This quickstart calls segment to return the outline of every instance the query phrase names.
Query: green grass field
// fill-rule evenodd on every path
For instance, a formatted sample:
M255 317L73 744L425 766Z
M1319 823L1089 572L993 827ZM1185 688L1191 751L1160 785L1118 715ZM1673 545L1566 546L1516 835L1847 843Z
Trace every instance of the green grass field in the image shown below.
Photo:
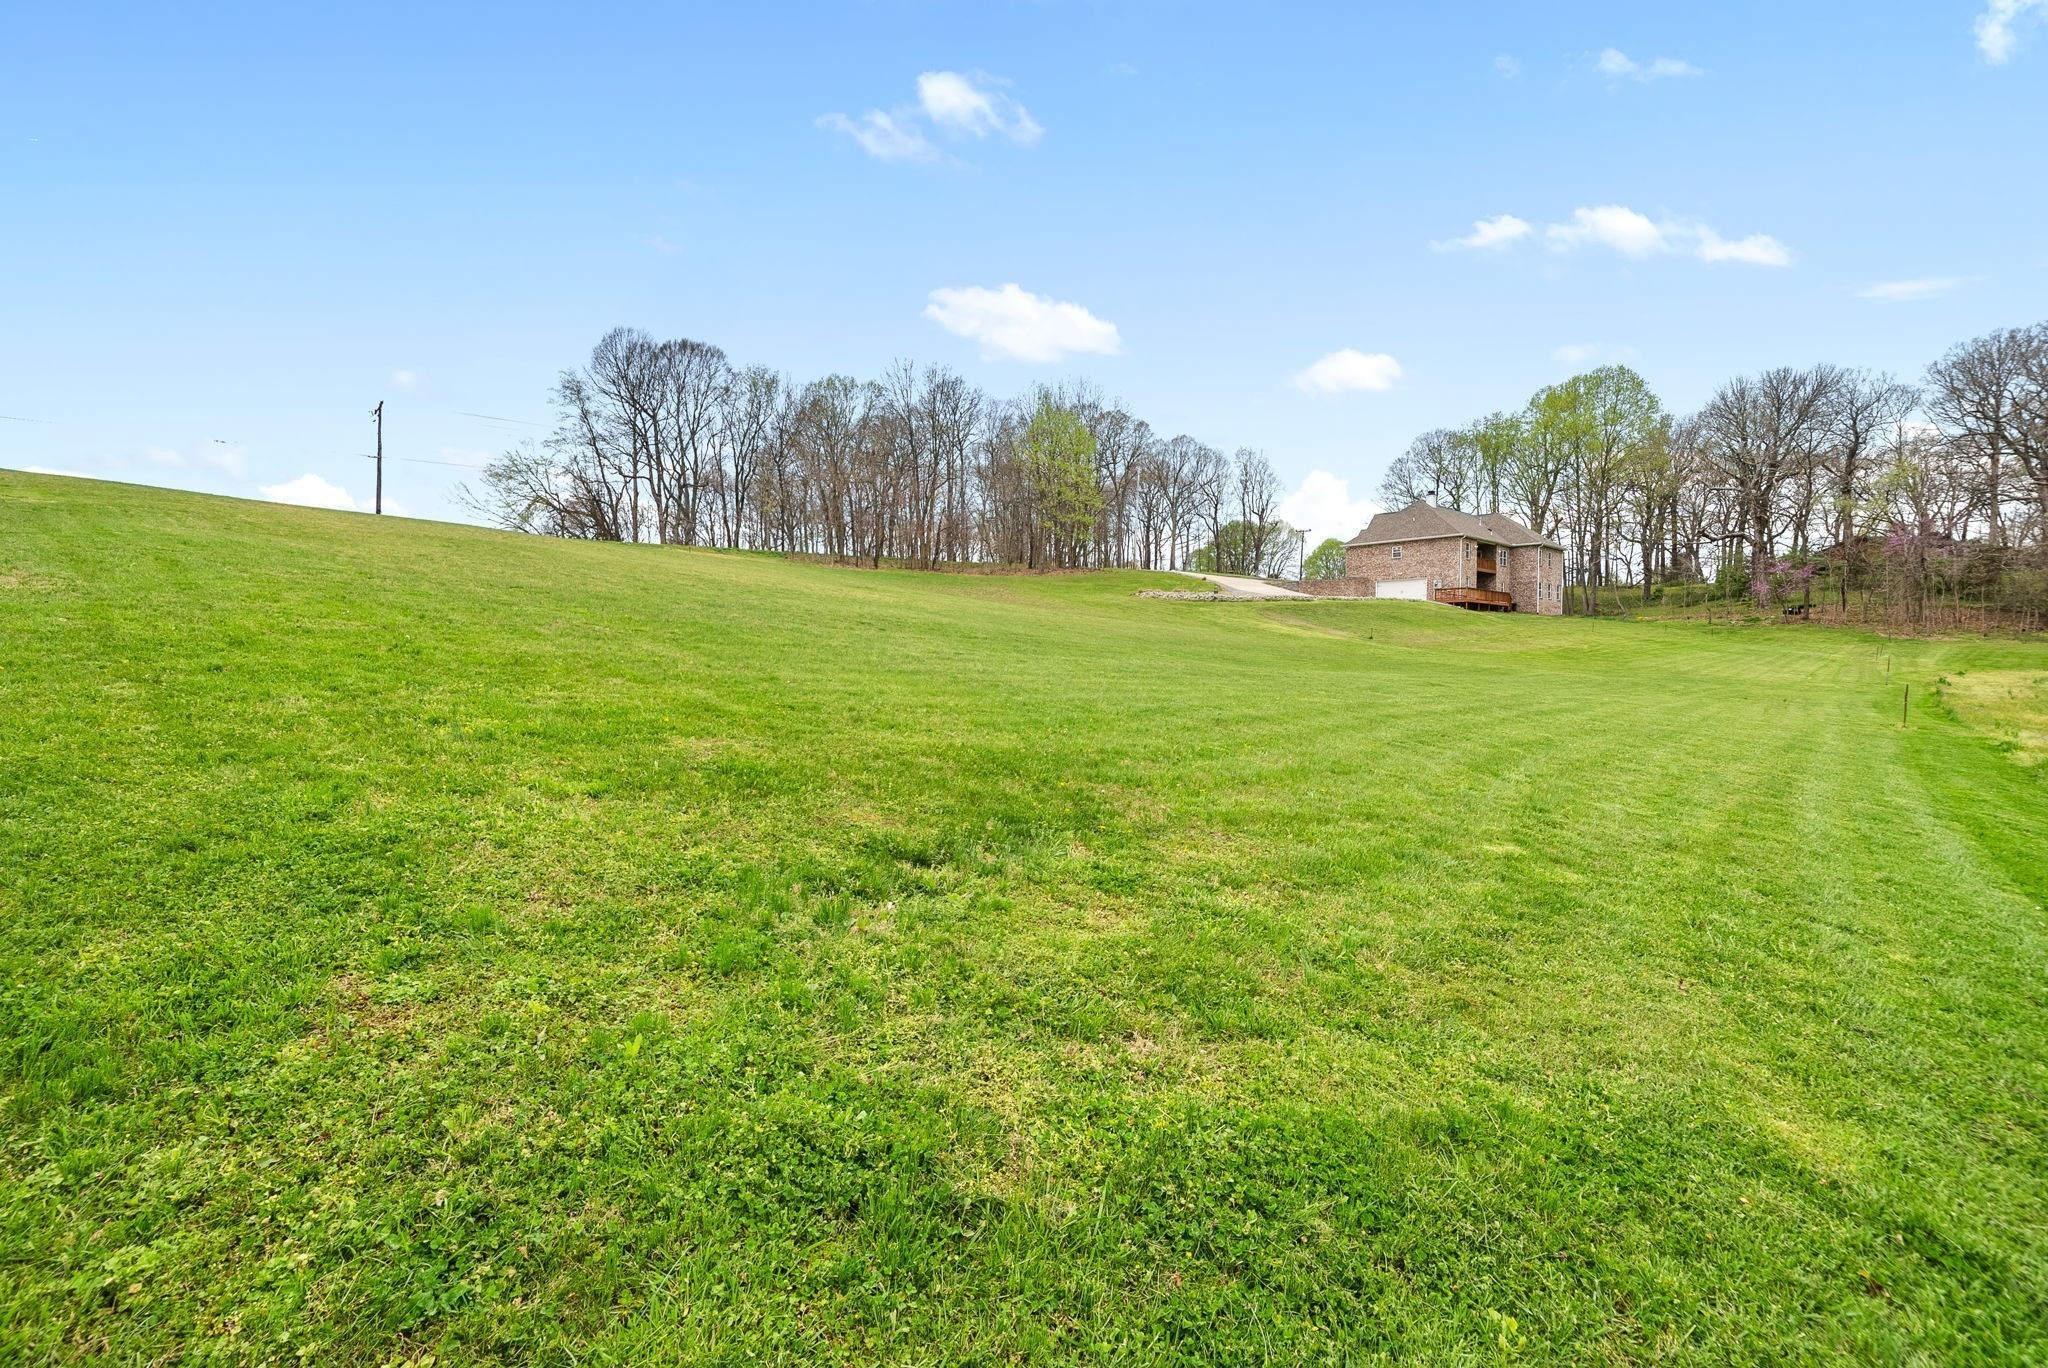
M2003 727L2048 698L2048 645L2008 641L1886 641L1849 631L1496 617L1408 603L1177 603L1132 597L1160 576L948 577L791 564L768 556L579 544L0 471L0 1362L445 1363L2044 1363L2048 1349L2048 777L1937 685L1992 674Z

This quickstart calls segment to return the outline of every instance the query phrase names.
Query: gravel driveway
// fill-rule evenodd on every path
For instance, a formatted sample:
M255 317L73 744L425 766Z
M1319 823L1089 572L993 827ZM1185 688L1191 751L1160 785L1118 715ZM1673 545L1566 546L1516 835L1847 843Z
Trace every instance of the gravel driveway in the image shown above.
M1227 592L1258 598L1309 598L1314 597L1295 590L1282 587L1254 578L1213 574L1199 576L1214 583Z

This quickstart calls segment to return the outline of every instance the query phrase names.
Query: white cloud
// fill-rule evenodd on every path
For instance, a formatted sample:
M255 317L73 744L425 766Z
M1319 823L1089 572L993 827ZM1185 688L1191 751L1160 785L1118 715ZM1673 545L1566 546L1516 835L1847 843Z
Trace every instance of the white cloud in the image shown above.
M2048 0L1991 0L1984 12L1975 19L1974 27L1978 48L1986 61L1996 66L2008 63L2018 44L2015 22L2030 13L2048 19Z
M1009 359L1031 362L1053 362L1075 352L1115 354L1123 349L1117 326L1094 315L1083 306L1027 292L1013 282L994 289L979 287L933 289L923 315L956 335L979 341L984 360Z
M1546 231L1546 239L1557 250L1568 250L1584 245L1602 245L1633 257L1641 257L1670 250L1664 230L1645 216L1623 206L1608 205L1574 210L1571 224L1552 224Z
M1506 78L1513 78L1519 74L1519 65L1516 59L1511 56L1504 54L1495 57L1493 66L1497 73Z
M1500 247L1528 235L1533 227L1526 221L1510 214L1503 214L1493 218L1474 221L1473 232L1462 238L1431 244L1434 250L1483 249Z
M97 479L105 478L88 472L31 465L23 468L26 473L51 476L60 476L87 479Z
M1291 383L1298 389L1311 394L1330 395L1363 391L1386 391L1404 374L1395 358L1386 353L1368 354L1349 347L1327 354L1293 377Z
M1616 79L1631 79L1642 82L1673 78L1696 77L1703 75L1703 71L1689 62L1678 59L1659 57L1646 64L1637 62L1615 48L1610 47L1603 50L1594 61L1594 68L1600 73Z
M1938 297L1948 293L1963 282L1959 277L1934 277L1875 283L1858 291L1858 297L1883 302L1909 302Z
M1290 524L1307 532L1307 547L1311 552L1325 539L1332 536L1347 540L1358 533L1382 507L1369 498L1352 499L1347 480L1318 468L1310 472L1301 486L1284 497L1278 507L1279 516Z
M950 133L978 138L998 136L1026 145L1042 137L1043 129L1021 104L997 87L1002 83L980 72L970 76L954 72L922 72L916 80L921 108L934 125Z
M407 369L398 369L393 372L390 378L390 383L394 388L407 392L417 391L422 383L421 377L414 371Z
M1558 347L1553 351L1553 358L1566 364L1577 365L1592 359L1599 354L1600 348L1593 344L1566 344Z
M352 510L358 507L354 499L342 488L313 473L308 473L284 483L261 487L260 491L265 498L274 501L327 509Z
M1667 220L1660 223L1623 205L1576 208L1569 223L1548 225L1544 237L1553 250L1568 251L1587 246L1605 247L1637 259L1685 250L1706 263L1730 262L1773 267L1790 266L1792 254L1778 239L1766 234L1752 234L1739 239L1725 239L1708 226Z
M1695 232L1696 241L1695 252L1700 259L1708 263L1731 262L1782 268L1791 264L1791 254L1778 240L1768 234L1753 234L1737 240L1723 239L1710 228L1700 227Z
M841 113L829 113L815 120L818 127L846 135L871 156L887 161L929 161L937 157L937 151L914 120L915 116L902 111L890 112L870 110L856 121Z
M856 119L842 113L828 113L815 120L817 127L849 137L869 155L885 161L929 162L938 159L941 151L928 135L927 126L954 138L983 139L994 136L1025 146L1039 140L1044 130L1023 105L1001 88L1008 83L985 73L923 72L917 77L918 105L868 111Z

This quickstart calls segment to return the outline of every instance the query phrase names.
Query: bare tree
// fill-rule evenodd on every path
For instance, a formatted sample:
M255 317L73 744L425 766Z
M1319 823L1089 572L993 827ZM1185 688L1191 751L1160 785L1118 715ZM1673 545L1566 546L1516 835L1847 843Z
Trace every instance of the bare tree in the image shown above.
M1397 508L1421 499L1446 507L1465 509L1479 485L1474 443L1470 432L1438 427L1415 437L1403 455L1392 462L1378 490L1382 501Z
M1740 377L1724 384L1701 412L1709 449L1735 493L1740 532L1749 555L1749 572L1760 603L1767 597L1762 573L1777 550L1779 535L1791 522L1784 495L1788 481L1800 480L1818 451L1827 422L1832 378L1825 367L1806 372L1780 367L1755 377Z
M662 344L660 421L661 443L657 474L661 487L661 541L695 546L711 528L712 521L706 514L725 470L722 420L733 382L732 370L722 350L688 339Z
M1214 452L1194 438L1182 433L1161 444L1155 455L1155 467L1162 485L1162 508L1165 524L1165 568L1185 568L1194 539L1194 529L1203 518L1205 500Z
M784 383L779 375L765 367L752 367L733 375L719 405L717 446L722 455L716 474L716 500L720 535L725 546L737 549L759 534L749 521L757 515L752 503L757 495L762 470L777 437L776 426L782 407Z
M1830 518L1841 571L1836 577L1838 605L1846 613L1851 582L1863 571L1862 536L1858 514L1865 506L1879 445L1917 404L1917 392L1886 375L1865 371L1838 372L1830 389L1820 465L1828 477L1831 499Z
M574 539L625 541L629 529L620 519L621 504L617 489L586 453L542 449L530 441L503 453L483 468L480 491L464 487L457 496L460 503L506 529Z
M877 382L838 376L797 384L764 367L736 368L717 347L616 328L552 388L557 423L546 439L504 452L463 497L499 525L566 537L744 546L927 567L974 561L1057 567L1210 565L1254 574L1271 571L1298 549L1278 513L1281 485L1270 461L1247 447L1231 458L1189 435L1162 438L1126 407L1081 382L1041 387L1012 401L992 399L947 369L898 363ZM1521 410L1422 433L1391 466L1379 492L1391 504L1422 497L1473 513L1503 510L1565 543L1574 605L1598 605L1602 589L1713 578L1768 598L1833 572L1829 598L1846 612L1852 587L1949 609L1960 620L1966 590L1979 606L2039 618L2048 547L2048 324L1998 331L1955 348L1929 369L1925 410L1938 426L1911 423L1917 392L1887 376L1823 365L1730 379L1697 414L1673 420L1633 370L1607 366L1538 391Z
M1275 536L1281 526L1276 515L1282 487L1270 463L1262 453L1251 449L1239 449L1234 461L1239 523L1241 527L1243 573L1260 574L1266 569Z
M1992 545L2006 544L2005 510L2008 469L2016 466L2037 516L2048 516L2048 322L2024 328L2001 329L1956 347L1928 369L1928 405L1933 417L1963 443L1985 472L1986 509Z
M1196 442L1190 453L1190 463L1187 471L1189 496L1195 516L1207 530L1207 542L1213 546L1222 540L1229 500L1232 473L1228 460L1220 451Z

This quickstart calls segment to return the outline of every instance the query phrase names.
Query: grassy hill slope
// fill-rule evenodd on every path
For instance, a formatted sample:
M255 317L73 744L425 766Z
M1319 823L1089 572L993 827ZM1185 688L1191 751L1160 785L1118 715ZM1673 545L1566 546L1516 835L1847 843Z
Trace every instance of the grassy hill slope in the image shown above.
M2048 784L1930 698L1939 675L2048 673L2038 644L1881 641L1854 633L1490 617L1399 603L1203 604L1133 598L1154 576L971 578L830 569L749 555L569 543L0 472L0 1360L379 1362L432 1351L444 1362L1677 1362L2038 1362L2048 1355Z

